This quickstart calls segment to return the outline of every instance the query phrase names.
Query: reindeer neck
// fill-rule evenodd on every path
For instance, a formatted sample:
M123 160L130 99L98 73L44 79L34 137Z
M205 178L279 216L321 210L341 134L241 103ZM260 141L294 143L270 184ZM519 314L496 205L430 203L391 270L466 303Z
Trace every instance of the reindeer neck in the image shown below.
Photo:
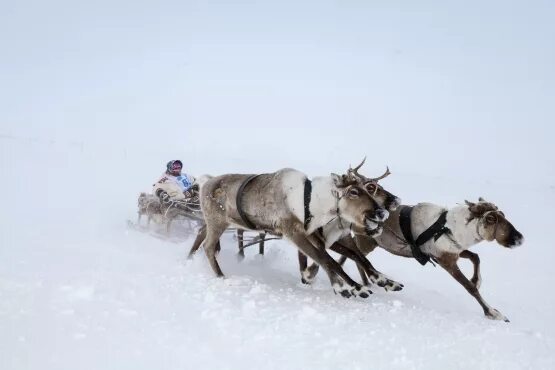
M350 234L351 230L350 225L346 228L346 223L342 223L338 218L334 218L331 222L329 222L321 228L323 232L325 243L325 247L329 248L337 241Z
M467 206L456 206L448 211L446 225L451 231L451 236L453 240L466 250L472 246L483 240L478 234L476 224L478 221L477 219L467 222L470 216L470 212Z
M308 232L310 233L320 227L322 227L334 220L337 216L337 199L334 193L335 187L331 178L332 177L315 177L312 181L312 193L309 208L313 218L310 223Z

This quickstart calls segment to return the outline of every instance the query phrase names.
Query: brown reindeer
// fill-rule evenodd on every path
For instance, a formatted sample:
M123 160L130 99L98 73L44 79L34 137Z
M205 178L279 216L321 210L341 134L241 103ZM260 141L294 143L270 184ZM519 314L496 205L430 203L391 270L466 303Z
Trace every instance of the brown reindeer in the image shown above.
M147 225L148 227L153 219L158 223L163 223L166 227L166 233L170 234L171 226L174 220L180 216L193 221L202 221L198 199L198 196L194 194L189 197L177 200L173 200L168 198L161 200L157 195L140 192L138 199L138 213L137 224L140 224L142 216L147 215Z
M488 305L478 291L481 283L479 255L468 250L472 246L484 240L489 241L495 241L502 246L509 248L513 248L522 244L524 240L523 236L508 220L496 205L481 198L477 203L468 202L463 206L458 206L448 209L428 203L420 203L413 207L407 222L410 227L410 231L415 237L413 244L418 240L417 236L423 235L434 224L443 217L444 221L443 226L434 228L437 230L431 238L423 242L419 247L420 252L425 256L434 260L461 284L478 302L483 309L486 316L491 319L510 321L497 310ZM379 236L370 238L359 235L355 236L357 247L366 255L379 246L395 255L412 258L417 252L413 251L401 226L401 213L409 206L402 206L397 211L393 212L384 224L384 232ZM473 264L474 268L473 275L470 280L462 273L457 264L459 258L469 259ZM346 260L342 257L339 262L343 264Z
M356 246L350 232L344 232L348 229L336 222L327 225L320 231L325 240L339 239L328 247L345 258L349 258L355 261L361 277L363 285L368 286L370 281L387 290L397 291L402 289L403 285L387 278L387 277L373 267L371 263L360 251ZM357 171L364 165L365 159L353 169L348 169L347 178L354 179L361 183L377 203L389 211L393 211L399 206L401 202L399 198L386 190L377 182L391 174L388 167L384 174L375 178L369 178L362 175ZM311 284L319 269L318 265L314 262L311 266L307 267L307 258L299 252L299 261L302 278L301 281L306 284Z
M140 224L141 219L143 215L147 215L147 225L150 225L151 220L155 216L162 216L161 204L159 200L156 196L152 194L148 194L144 192L140 192L138 199L138 213L137 224Z
M200 232L196 239L205 239L204 248L212 268L217 276L224 277L215 256L215 248L223 232L231 226L241 229L268 233L286 238L295 244L303 254L316 261L326 271L335 292L347 297L354 295L368 298L369 290L352 280L325 250L325 243L314 231L335 220L354 225L363 233L373 235L380 223L387 218L388 212L376 203L365 188L355 181L346 181L345 177L334 175L314 178L311 182L302 172L291 169L284 169L274 173L258 175L245 175L231 174L208 179L201 185L201 206L206 224L205 230ZM196 240L189 256L195 252Z

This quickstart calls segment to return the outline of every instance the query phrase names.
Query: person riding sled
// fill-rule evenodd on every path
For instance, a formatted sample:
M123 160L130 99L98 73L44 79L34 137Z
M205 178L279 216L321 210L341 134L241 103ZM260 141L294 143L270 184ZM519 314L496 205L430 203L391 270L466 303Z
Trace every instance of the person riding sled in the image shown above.
M187 202L193 199L198 191L198 186L195 182L195 178L187 173L182 173L183 163L179 160L170 160L166 166L166 170L161 177L153 186L153 192L160 200L163 204L167 204L171 202Z

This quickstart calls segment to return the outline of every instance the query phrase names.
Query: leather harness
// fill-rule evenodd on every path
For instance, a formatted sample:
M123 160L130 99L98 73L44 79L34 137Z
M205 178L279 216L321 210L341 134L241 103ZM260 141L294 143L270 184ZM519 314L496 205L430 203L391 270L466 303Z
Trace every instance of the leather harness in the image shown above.
M310 212L310 207L309 209L311 199L312 187L311 180L307 179L306 177L304 184L304 229L307 230L310 222L312 220L313 216Z
M258 229L255 224L250 221L243 209L242 205L242 201L245 187L255 178L260 175L252 175L245 179L239 188L236 199L236 204L237 210L241 219L245 224L249 228L254 230Z
M253 230L260 230L261 228L254 224L248 217L243 208L242 203L245 190L246 186L257 177L261 175L252 175L247 177L240 186L236 198L236 204L237 210L241 219L245 225L249 228ZM310 179L306 178L304 184L304 226L305 230L308 228L309 224L313 217L313 216L310 212L310 205L312 190L312 184Z
M442 235L451 233L450 229L445 226L447 212L446 210L442 212L437 220L427 229L415 239L414 239L411 228L411 214L414 207L410 206L406 206L400 210L399 221L400 227L407 244L410 246L413 256L421 265L424 265L430 261L430 256L426 255L421 249L421 246L433 238L436 242Z

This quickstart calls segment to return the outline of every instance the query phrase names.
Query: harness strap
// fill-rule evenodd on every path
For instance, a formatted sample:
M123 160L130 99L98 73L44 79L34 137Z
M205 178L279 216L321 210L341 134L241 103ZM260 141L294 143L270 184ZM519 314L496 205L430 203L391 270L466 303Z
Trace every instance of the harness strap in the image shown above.
M259 229L250 221L243 209L242 205L242 201L245 187L255 178L260 175L252 175L245 179L244 182L239 187L236 199L236 204L237 210L241 219L246 226L251 229L255 230Z
M429 256L425 255L421 250L415 243L411 228L411 215L413 208L412 206L408 206L401 209L399 217L399 222L401 230L406 241L409 246L410 246L413 257L422 265L425 265L429 260Z
M312 187L311 180L307 179L306 177L304 184L304 229L307 230L310 222L312 220L313 216L310 212L310 207L309 209L311 199Z
M439 217L434 224L433 224L418 237L415 244L419 247L434 237L434 241L436 241L444 234L450 232L449 228L445 227L447 211L443 211Z
M399 217L400 228L407 243L414 246L414 239L412 233L410 219L411 214L413 207L411 206L406 206L401 209Z
M433 238L435 242L443 235L451 231L445 226L447 211L443 211L438 219L415 240L414 239L411 228L411 215L413 208L412 206L407 206L401 209L399 217L399 222L401 230L406 241L409 245L414 258L422 265L424 265L431 260L429 256L423 253L420 247Z

